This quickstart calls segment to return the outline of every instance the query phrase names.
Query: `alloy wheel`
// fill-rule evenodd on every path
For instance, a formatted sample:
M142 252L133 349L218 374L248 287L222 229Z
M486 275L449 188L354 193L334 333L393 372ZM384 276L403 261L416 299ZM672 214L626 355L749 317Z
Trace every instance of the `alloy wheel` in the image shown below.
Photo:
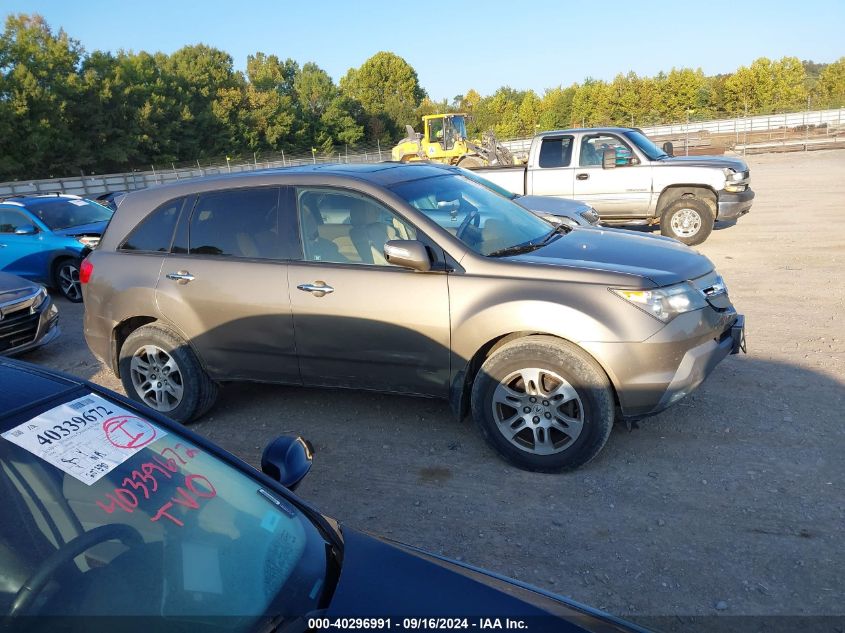
M65 263L59 267L57 276L61 292L67 298L72 301L79 301L82 297L81 286L79 276L79 269L77 265L73 263Z
M525 451L540 455L548 455L558 453L568 448L582 433L584 422L584 409L579 395L571 384L555 372L539 368L524 368L511 373L500 382L493 393L492 412L499 432L512 444Z
M693 209L687 208L683 208L676 212L671 219L671 226L676 235L685 238L689 238L698 233L702 225L702 221L698 212Z
M184 384L181 370L173 357L162 349L154 345L144 345L135 352L130 362L130 371L132 384L138 396L145 404L158 411L163 412L172 411L181 403L184 391Z

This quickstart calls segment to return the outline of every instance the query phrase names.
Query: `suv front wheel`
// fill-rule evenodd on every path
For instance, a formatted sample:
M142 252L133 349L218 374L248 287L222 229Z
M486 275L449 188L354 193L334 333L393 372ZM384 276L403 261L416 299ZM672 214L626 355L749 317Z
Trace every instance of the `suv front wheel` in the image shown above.
M128 396L181 423L187 423L201 416L214 404L218 391L217 384L208 377L191 347L171 329L158 323L151 323L136 330L129 335L120 350L119 364L121 380Z
M574 345L552 337L532 336L507 343L486 359L475 379L472 391L472 414L484 437L505 459L526 470L552 472L575 469L587 463L601 451L611 433L614 417L614 402L611 385L605 373L594 360Z

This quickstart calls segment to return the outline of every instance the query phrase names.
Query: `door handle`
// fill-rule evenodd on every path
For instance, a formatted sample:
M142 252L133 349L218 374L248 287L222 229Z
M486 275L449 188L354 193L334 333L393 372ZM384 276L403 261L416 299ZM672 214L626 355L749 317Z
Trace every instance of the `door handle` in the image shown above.
M334 288L326 284L322 281L317 281L312 284L307 283L298 285L297 289L311 293L317 297L322 297L335 291Z
M589 174L587 173L580 173L576 175L576 179L581 180L585 180L589 179Z
M175 273L167 273L165 278L172 280L177 281L177 283L184 285L191 281L192 281L196 278L187 271L183 270Z

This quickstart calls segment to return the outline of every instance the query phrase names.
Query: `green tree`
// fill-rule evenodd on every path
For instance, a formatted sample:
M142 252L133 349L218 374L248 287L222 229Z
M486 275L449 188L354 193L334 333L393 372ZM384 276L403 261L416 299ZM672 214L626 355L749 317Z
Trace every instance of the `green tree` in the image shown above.
M8 15L0 41L0 129L3 133L0 139L0 175L7 178L22 175L29 177L46 177L76 172L78 168L77 159L78 141L71 116L71 105L80 95L80 83L77 71L84 51L79 43L71 38L62 30L55 34L44 19L37 15L21 15Z
M391 138L398 130L404 130L404 125L415 124L415 111L426 94L419 84L416 71L402 58L392 53L382 51L369 58L357 69L350 69L340 82L340 88L344 95L360 103L369 117L369 130L374 139L387 133Z
M821 71L816 91L818 104L828 108L836 108L845 107L845 57L842 57L835 62L830 64Z

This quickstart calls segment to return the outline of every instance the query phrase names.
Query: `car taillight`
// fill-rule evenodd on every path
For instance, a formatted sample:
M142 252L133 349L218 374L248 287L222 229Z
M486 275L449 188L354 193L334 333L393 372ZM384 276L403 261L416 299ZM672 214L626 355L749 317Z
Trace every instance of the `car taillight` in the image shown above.
M79 275L80 283L84 284L88 283L90 279L94 269L93 265L88 259L84 259L81 263L80 267L80 271Z

